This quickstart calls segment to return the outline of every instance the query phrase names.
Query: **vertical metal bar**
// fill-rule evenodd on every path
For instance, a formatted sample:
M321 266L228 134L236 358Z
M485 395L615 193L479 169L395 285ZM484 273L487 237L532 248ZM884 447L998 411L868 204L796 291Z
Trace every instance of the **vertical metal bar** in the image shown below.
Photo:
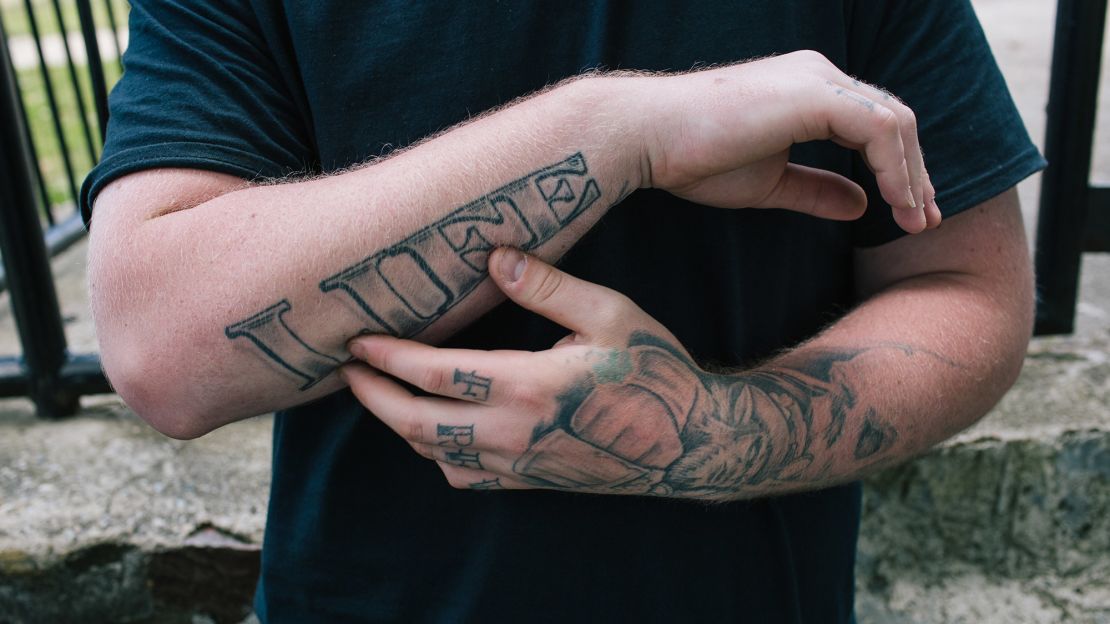
M18 97L16 101L19 115L23 122L22 127L30 161L33 165L32 169L39 194L40 202L48 196L44 177L39 166L39 160L30 129L30 123L22 97ZM54 226L54 220L52 212L43 208L48 224ZM9 64L8 68L13 77L18 77L9 55ZM0 18L0 31L6 34L5 28ZM16 84L16 90L21 93L17 79Z
M1049 165L1043 175L1035 256L1037 272L1039 299L1036 328L1037 334L1070 333L1073 328L1086 217L1090 194L1089 175L1096 114L1103 36L1107 7L1107 0L1059 0L1058 4L1047 121L1045 151Z
M91 81L94 105L96 110L101 143L103 143L106 133L106 127L108 119L107 90L103 66L98 43L97 33L89 0L75 0L86 50L86 54ZM114 30L114 19L112 27Z
M58 302L46 253L41 225L35 210L34 188L31 183L31 173L18 104L19 95L9 59L6 36L0 31L0 97L0 129L7 138L0 143L0 248L10 288L11 306L23 349L23 363L28 373L28 394L42 417L57 417L74 413L78 405L78 397L61 382L62 367L67 363L66 343Z
M123 49L122 44L119 38L118 29L114 9L112 4L112 0L104 0L106 12L111 32L111 40L114 44L117 61L122 69L122 59Z
M91 163L95 165L98 160L98 151L93 141L87 109L85 103L83 90L80 85L74 60L68 40L68 33L59 0L52 0L54 11L67 61L68 72L76 101L76 105L82 128L86 146Z
M50 78L48 65L43 50L37 22L31 0L25 0L28 20L39 57L41 73L45 91L51 108L53 124L57 140L59 145L71 196L75 202L79 197L73 168L60 118L58 105ZM43 199L48 212L51 208L51 203L48 197Z

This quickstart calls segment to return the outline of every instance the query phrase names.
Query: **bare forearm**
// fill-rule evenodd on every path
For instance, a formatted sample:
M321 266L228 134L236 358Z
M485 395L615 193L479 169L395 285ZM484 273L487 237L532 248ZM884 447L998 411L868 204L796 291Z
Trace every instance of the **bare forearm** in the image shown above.
M511 245L554 260L638 182L638 157L624 130L594 100L596 91L571 84L466 125L386 161L340 175L297 183L243 188L192 206L164 210L123 227L108 223L115 215L97 213L92 254L125 254L145 261L132 264L126 275L98 273L96 261L90 269L106 367L112 379L135 379L134 366L161 377L118 389L139 412L171 407L173 415L150 414L173 435L192 436L228 421L310 400L341 387L331 372L346 359L345 341L361 332L387 333L433 341L443 338L488 309L500 299L486 282L486 255L494 246ZM105 249L99 231L128 231L127 249Z

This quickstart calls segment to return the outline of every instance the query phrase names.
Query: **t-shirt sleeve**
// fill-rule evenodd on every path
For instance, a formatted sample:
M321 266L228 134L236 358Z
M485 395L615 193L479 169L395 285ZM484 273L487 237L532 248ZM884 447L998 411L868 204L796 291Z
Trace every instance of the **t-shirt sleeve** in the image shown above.
M125 70L109 99L110 117L102 158L83 183L79 205L87 225L91 215L91 205L98 192L113 179L140 170L162 167L198 168L234 175L247 179L279 177L308 169L313 159L307 125L290 93L290 88L268 49L249 4L241 0L198 1L192 0L132 0L129 21L130 41L123 59Z
M947 218L999 194L1045 166L1045 162L1031 141L1000 72L969 0L906 0L897 2L858 0L848 21L854 32L848 53L848 72L865 81L887 88L915 111L926 165L937 194L937 204ZM855 164L856 179L868 193L869 210L853 227L853 241L858 246L876 246L905 234L894 222L890 209L880 195L872 176L857 156Z

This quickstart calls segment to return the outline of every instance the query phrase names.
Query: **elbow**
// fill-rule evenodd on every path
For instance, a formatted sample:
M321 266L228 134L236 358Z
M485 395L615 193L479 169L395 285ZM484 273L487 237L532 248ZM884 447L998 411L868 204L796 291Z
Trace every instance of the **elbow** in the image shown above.
M1033 335L1036 313L1036 301L1031 268L1020 282L1024 287L1016 290L1012 307L1014 311L1009 319L1003 319L1012 329L1009 335L1009 348L1003 353L1001 366L1003 393L1009 390L1017 381L1023 368L1031 339Z
M983 383L979 385L985 404L981 412L985 414L996 405L1011 389L1018 381L1024 366L1029 345L1033 330L1034 316L1034 301L1031 294L1027 297L1019 295L1006 305L998 305L994 308L996 312L990 320L999 331L994 332L993 347L986 351L982 360L985 367L978 376Z
M101 355L103 369L113 388L129 408L140 418L163 435L180 440L189 440L202 436L213 429L201 402L191 399L181 381L183 377L171 362L167 362L165 355L151 354L149 349L135 348L118 341L101 340Z
M90 247L89 280L90 299L99 347L102 368L113 389L133 412L156 430L169 437L184 440L196 438L212 430L206 407L199 401L195 379L197 358L193 357L192 343L180 323L167 323L165 311L152 304L153 299L147 293L156 291L135 285L148 283L144 276L128 266L122 267L105 259L106 254L94 254L96 247Z

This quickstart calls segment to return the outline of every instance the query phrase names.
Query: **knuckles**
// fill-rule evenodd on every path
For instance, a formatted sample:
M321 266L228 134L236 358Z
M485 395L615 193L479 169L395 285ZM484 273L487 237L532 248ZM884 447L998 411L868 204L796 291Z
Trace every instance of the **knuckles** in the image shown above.
M415 445L419 444L421 445L426 443L424 426L423 421L419 419L411 419L405 426L406 431L405 438ZM420 448L415 449L420 452Z
M446 370L438 366L432 366L421 372L421 382L420 387L426 391L435 394L445 394L449 388L448 383L448 374Z
M875 105L875 114L873 121L879 131L890 134L901 135L901 121L896 113L891 109L885 106L879 105Z
M816 69L825 70L835 65L823 54L814 50L807 49L793 52L782 56L783 59L790 59L811 66Z

